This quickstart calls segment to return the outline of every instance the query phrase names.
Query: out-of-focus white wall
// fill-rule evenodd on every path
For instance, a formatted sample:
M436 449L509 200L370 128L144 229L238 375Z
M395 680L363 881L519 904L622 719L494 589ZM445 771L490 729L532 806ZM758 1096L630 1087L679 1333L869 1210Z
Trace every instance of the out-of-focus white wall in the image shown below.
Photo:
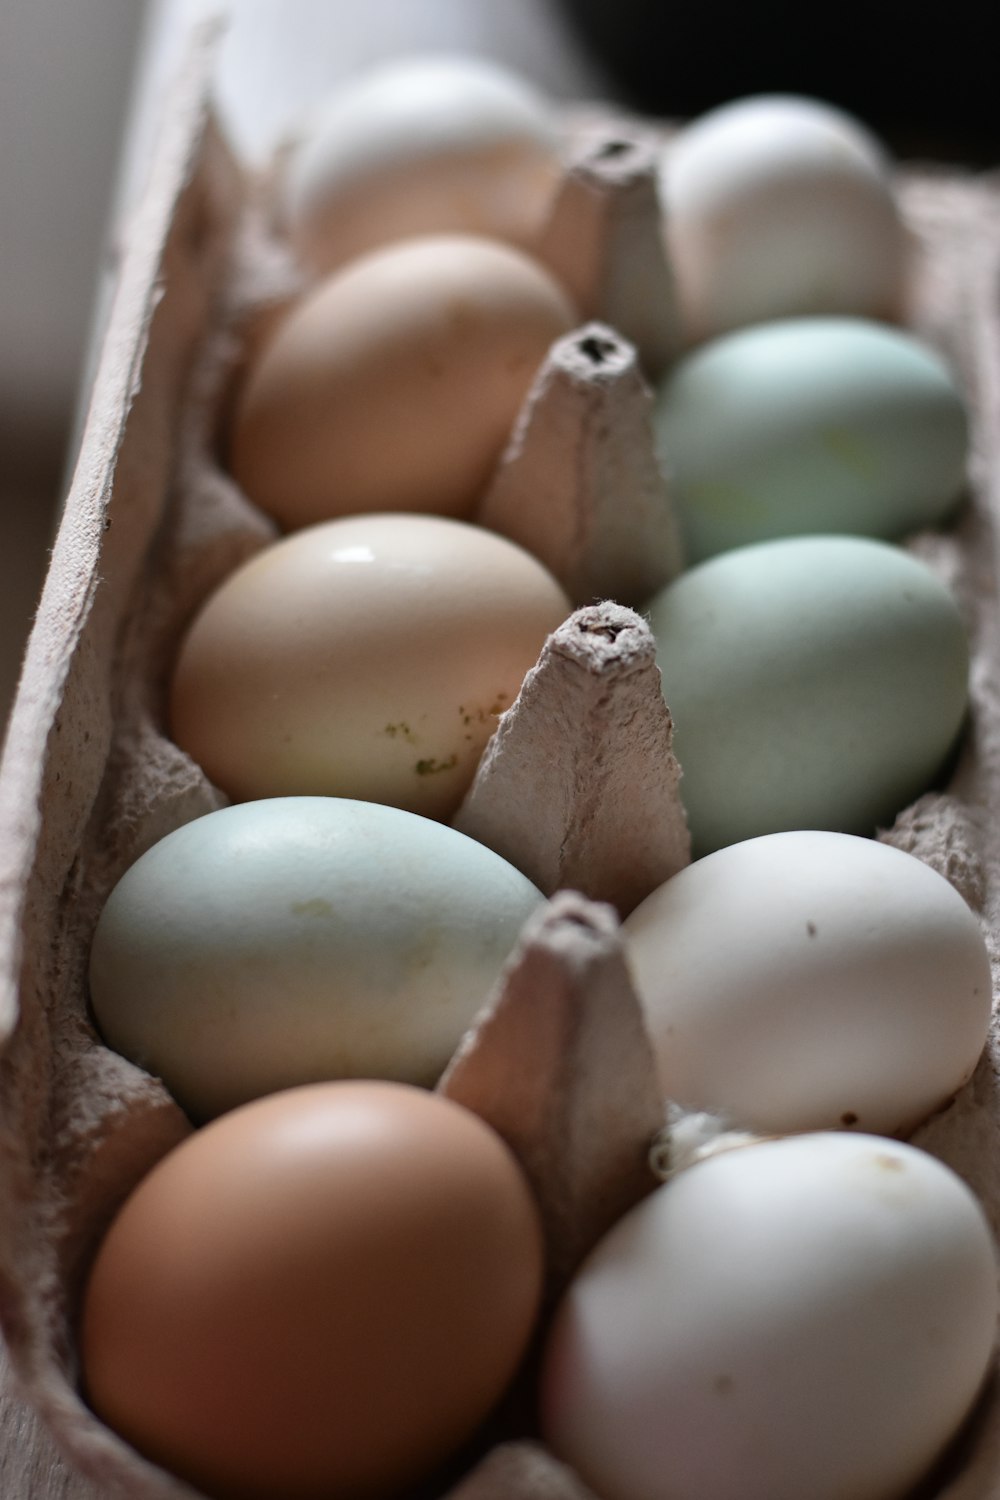
M134 63L146 17L142 0L0 0L0 734L17 675L25 636L41 582L72 422L80 387L125 118L128 114Z
M75 399L125 117L136 50L146 8L137 0L4 0L0 10L0 421L6 429L13 423L47 424L63 418Z
M132 122L133 157L127 165L126 180L132 179L148 153L147 103L154 109L165 79L176 65L191 27L207 15L225 14L227 23L216 75L216 96L223 120L239 153L253 162L265 157L279 135L348 75L395 54L434 50L488 56L520 72L557 99L606 92L608 85L584 54L560 7L551 0L154 0L139 84L139 106Z

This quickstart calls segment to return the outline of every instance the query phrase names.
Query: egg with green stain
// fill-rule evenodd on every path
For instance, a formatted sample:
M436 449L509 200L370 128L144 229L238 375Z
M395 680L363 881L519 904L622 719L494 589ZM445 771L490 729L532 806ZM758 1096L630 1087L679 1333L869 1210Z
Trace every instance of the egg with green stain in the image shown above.
M498 976L526 918L543 899L532 883L493 851L441 823L388 806L335 798L293 797L248 802L205 815L165 836L128 869L110 894L97 925L89 966L92 1004L101 1033L108 1045L161 1078L189 1114L200 1120L287 1086L344 1077L382 1078L432 1087Z
M170 686L170 736L229 798L242 801L275 796L323 795L386 803L430 818L451 819L468 789L500 715L511 706L548 636L571 614L571 602L550 572L522 547L483 528L442 516L381 513L343 517L301 529L266 547L238 567L205 599L181 642Z
M961 731L967 706L968 642L957 606L945 585L916 557L887 543L864 538L823 536L781 539L727 552L690 569L657 595L648 607L665 694L675 725L674 747L683 771L681 794L688 814L695 856L761 834L802 827L871 835L932 785L942 771Z
M655 421L658 452L679 511L689 559L696 561L734 547L779 536L839 532L893 539L944 520L962 493L968 445L967 417L962 395L944 358L909 333L857 317L797 318L762 324L714 340L680 362L659 392Z

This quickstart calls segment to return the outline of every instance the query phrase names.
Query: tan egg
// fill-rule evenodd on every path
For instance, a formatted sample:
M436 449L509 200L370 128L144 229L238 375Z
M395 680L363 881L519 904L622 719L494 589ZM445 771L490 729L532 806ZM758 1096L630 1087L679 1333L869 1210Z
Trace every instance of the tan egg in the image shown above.
M222 1500L349 1500L399 1494L465 1442L504 1391L525 1350L539 1306L543 1236L527 1180L509 1149L482 1119L441 1097L399 1084L347 1082L291 1090L245 1106L196 1133L160 1163L126 1202L98 1252L85 1294L81 1338L86 1394L100 1416L146 1456Z
M250 372L236 410L231 447L232 473L250 498L289 530L331 517L368 511L415 511L468 517L489 479L534 376L553 341L570 331L578 317L566 294L549 272L515 248L471 235L415 238L371 252L328 278L291 312Z
M386 803L431 817L447 818L457 809L500 713L510 706L547 637L571 612L571 603L544 566L516 545L472 524L431 516L371 515L333 521L298 532L258 554L228 578L201 610L182 645L171 689L171 733L216 784L236 800L299 794L330 795Z

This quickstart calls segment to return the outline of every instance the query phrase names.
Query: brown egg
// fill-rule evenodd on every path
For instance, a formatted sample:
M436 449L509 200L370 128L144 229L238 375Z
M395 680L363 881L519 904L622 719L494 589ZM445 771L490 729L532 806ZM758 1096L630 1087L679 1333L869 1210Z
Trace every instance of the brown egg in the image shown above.
M345 1082L294 1089L242 1107L197 1132L159 1164L127 1201L99 1249L86 1292L82 1324L82 1352L87 1396L99 1415L143 1454L212 1495L242 1500L353 1500L391 1494L424 1476L468 1438L507 1386L529 1340L542 1286L542 1244L537 1211L521 1169L501 1139L477 1116L438 1096L397 1083Z
M248 496L287 528L363 511L419 511L457 516L469 516L502 451L529 386L551 343L575 326L576 313L563 289L545 268L510 246L472 235L412 238L369 253L326 279L289 314L250 372L236 410L231 449L231 471Z
M331 795L391 804L429 817L448 818L456 811L501 712L510 706L548 636L571 612L571 603L543 565L520 547L479 527L442 517L403 514L350 517L303 529L261 552L230 576L205 605L183 644L173 678L170 732L219 787L238 800L287 795Z

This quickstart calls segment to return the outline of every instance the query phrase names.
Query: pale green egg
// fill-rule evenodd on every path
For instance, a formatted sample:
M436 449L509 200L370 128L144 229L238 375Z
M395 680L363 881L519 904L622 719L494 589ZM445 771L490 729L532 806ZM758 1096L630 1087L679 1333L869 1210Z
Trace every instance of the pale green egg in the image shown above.
M962 397L943 358L908 333L862 318L794 318L762 324L714 340L680 362L659 393L655 421L657 448L679 511L689 560L698 561L723 550L779 536L840 532L892 539L944 520L962 491L967 451L967 420Z
M91 998L99 1027L108 1044L159 1077L193 1116L203 1119L280 1088L341 1077L384 1078L432 1087L480 1006L485 1002L526 918L544 899L532 883L493 851L441 823L392 807L337 798L291 797L244 803L199 817L152 846L123 876L109 896L97 926L90 963Z
M968 645L957 606L945 586L920 560L888 543L853 537L808 537L777 540L728 552L689 570L657 595L648 607L666 699L674 719L676 752L683 771L681 787L696 856L755 835L799 828L870 834L887 824L938 777L960 733L967 705Z

